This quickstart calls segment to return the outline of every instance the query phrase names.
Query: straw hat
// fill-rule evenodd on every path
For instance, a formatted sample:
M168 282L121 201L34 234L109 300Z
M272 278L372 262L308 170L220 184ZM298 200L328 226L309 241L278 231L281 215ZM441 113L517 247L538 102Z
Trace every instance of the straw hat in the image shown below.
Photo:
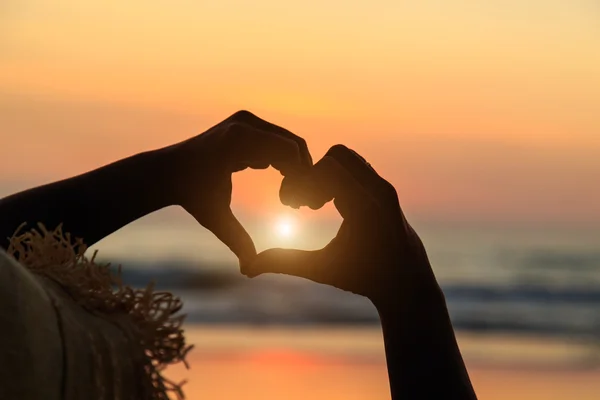
M136 289L120 284L120 271L114 274L108 265L99 265L84 256L85 248L81 240L72 241L68 234L63 234L60 225L55 231L47 231L41 224L38 230L14 235L6 252L0 249L0 322L2 327L0 338L3 345L0 349L0 398L25 400L34 399L54 400L97 399L169 399L168 392L182 399L181 383L177 384L166 379L161 372L167 365L185 361L185 356L192 346L186 346L182 326L184 315L177 315L182 306L180 299L167 292L154 292L152 283L145 289Z

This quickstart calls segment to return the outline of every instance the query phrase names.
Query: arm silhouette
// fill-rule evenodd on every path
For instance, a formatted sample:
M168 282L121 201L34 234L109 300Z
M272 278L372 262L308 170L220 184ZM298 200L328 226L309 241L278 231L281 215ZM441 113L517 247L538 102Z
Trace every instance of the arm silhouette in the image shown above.
M172 204L172 200L158 187L169 179L159 165L167 163L168 153L162 149L139 154L80 175L20 192L4 198L0 200L0 235L3 239L1 245L5 248L8 244L7 240L22 223L26 223L25 229L35 228L39 222L52 229L61 224L73 236L85 239L86 244L91 245L132 221L147 214Z
M0 200L0 235L7 239L25 221L31 229L39 222L52 229L62 223L65 231L82 238L87 245L91 245L136 219L166 206L175 205L181 206L222 241L240 258L241 271L250 276L271 272L300 276L365 296L373 302L381 317L392 399L476 399L454 335L442 291L437 283L421 241L407 221L399 205L395 189L378 175L364 159L344 146L336 145L314 167L305 141L288 131L263 120L246 111L240 111L203 133L183 142L164 148L135 155L81 175L21 192ZM231 212L231 174L246 168L263 169L272 165L284 175L280 195L283 203L296 207L306 204L316 210L332 199L344 220L337 235L328 246L318 251L271 249L257 255L252 239ZM9 242L2 240L0 246L5 248Z
M293 176L312 166L312 160L303 139L246 111L239 111L200 135L168 147L135 155L84 174L17 193L0 200L0 227L1 247L6 248L7 240L24 221L29 229L40 223L51 229L62 223L64 231L82 239L89 246L138 218L164 207L175 205L181 206L202 225L210 230L242 260L249 260L257 254L252 239L232 213L230 207L232 189L231 174L246 168L263 169L273 166L285 176Z
M422 242L403 214L395 188L382 178L360 155L344 146L336 144L302 179L292 180L284 178L280 192L282 203L296 207L305 205L317 210L332 199L343 219L338 234L325 248L315 251L284 249L270 249L258 254L254 262L241 270L250 277L266 273L281 273L305 278L365 296L371 300L379 313L383 331L392 399L458 399L471 400L476 398L454 334L443 293L436 280Z

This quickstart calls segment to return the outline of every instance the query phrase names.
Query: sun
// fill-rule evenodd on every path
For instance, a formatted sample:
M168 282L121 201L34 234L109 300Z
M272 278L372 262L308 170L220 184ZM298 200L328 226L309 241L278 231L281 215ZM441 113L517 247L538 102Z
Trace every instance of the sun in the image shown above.
M293 237L296 232L294 221L289 218L283 218L278 219L275 225L275 231L278 237L283 238L289 238Z

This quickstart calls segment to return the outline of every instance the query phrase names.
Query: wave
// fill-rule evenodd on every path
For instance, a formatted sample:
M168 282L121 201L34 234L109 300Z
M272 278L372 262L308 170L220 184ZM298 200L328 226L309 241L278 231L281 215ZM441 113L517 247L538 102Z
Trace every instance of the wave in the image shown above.
M379 323L377 312L367 300L358 296L304 280L278 275L260 277L251 280L241 275L231 266L192 268L185 262L162 263L150 266L142 263L126 262L122 275L124 283L142 288L151 281L155 281L159 289L172 291L182 297L188 321L198 323L282 325L330 325L334 324L373 325ZM483 333L511 333L577 337L600 337L600 289L581 285L507 284L441 283L454 326L459 330Z

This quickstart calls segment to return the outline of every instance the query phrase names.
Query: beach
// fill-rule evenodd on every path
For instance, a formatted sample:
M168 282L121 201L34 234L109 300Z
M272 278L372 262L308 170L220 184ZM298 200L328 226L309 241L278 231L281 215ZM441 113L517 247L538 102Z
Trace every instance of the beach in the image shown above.
M267 275L249 279L240 274L236 261L226 257L212 259L194 258L206 254L211 255L223 247L213 238L197 233L197 227L191 223L188 228L175 227L158 232L153 226L131 226L103 242L99 248L106 250L106 259L123 265L123 282L136 287L142 287L155 280L158 289L171 292L183 298L187 341L195 346L188 358L190 369L177 365L166 372L176 382L186 379L185 392L188 399L328 399L390 399L382 337L377 312L368 300L359 296L305 280L281 275ZM453 325L474 386L480 399L551 400L590 400L600 398L600 319L600 260L598 232L505 228L452 228L423 225L419 227L437 278L443 288Z
M381 330L371 327L300 328L282 327L211 326L191 325L186 328L187 341L195 346L188 357L189 371L181 364L167 369L167 376L175 381L188 380L184 388L187 399L308 399L347 400L390 399ZM597 399L600 394L600 368L596 366L589 346L556 340L531 339L505 336L482 336L458 333L459 342L479 399L552 400L574 399L583 400Z
M126 259L129 249L119 252L119 236L106 242L107 258L123 264L123 281L139 288L154 280L160 290L169 290L183 298L187 341L195 346L188 358L190 369L177 365L166 372L175 381L186 380L185 391L188 399L351 399L390 399L382 337L377 312L369 301L359 296L297 278L271 274L252 279L240 275L234 261L195 259L184 252L185 248L196 249L195 243L207 243L206 251L197 250L197 254L212 254L209 250L220 247L204 237L195 236L187 230L156 234L186 239L177 245L170 241L148 243L151 227L135 231L130 227L130 233L140 232L138 240L128 239L127 244L139 243L140 255L150 246L159 253L180 252L181 258L158 258L152 253L148 259ZM436 275L443 289L462 352L479 399L552 400L590 400L600 398L600 319L600 255L596 233L507 229L450 229L423 226L422 231Z

